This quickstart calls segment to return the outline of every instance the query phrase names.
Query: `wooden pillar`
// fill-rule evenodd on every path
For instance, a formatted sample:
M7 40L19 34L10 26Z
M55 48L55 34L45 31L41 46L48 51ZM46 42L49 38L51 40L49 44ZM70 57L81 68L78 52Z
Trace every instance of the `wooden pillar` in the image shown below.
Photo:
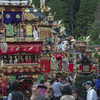
M24 10L22 15L23 19L22 17L23 21L23 37L25 41L25 25L24 14Z
M0 10L2 10L1 14L2 12L2 31L4 28L4 20L3 15L4 17L4 13L3 9ZM4 36L4 32L2 35L2 39Z
M21 39L20 36L20 22L19 25L19 39Z
M4 20L3 15L4 17L4 12L2 8L2 31L4 27Z

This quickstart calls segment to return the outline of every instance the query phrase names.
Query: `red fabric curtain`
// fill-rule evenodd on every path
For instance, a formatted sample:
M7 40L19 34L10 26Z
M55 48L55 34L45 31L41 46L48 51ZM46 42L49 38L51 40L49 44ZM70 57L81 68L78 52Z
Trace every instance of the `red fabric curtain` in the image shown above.
M40 43L7 43L7 49L6 53L2 53L2 51L0 48L0 54L11 54L16 53L20 51L26 52L29 53L40 54L42 50L42 44Z
M51 65L49 60L45 59L41 59L40 61L40 65L42 69L42 72L46 73L50 73L51 69Z
M82 70L82 65L80 65L79 68L79 70Z
M13 44L15 43L7 43L7 49L6 53L2 53L2 50L0 48L0 54L11 54L16 53L20 51L20 44L19 43Z
M25 52L30 53L40 54L42 50L42 44L40 43L21 43L21 51Z
M90 65L90 70L92 70L92 65Z
M69 68L70 72L73 72L73 64L71 63L69 63Z

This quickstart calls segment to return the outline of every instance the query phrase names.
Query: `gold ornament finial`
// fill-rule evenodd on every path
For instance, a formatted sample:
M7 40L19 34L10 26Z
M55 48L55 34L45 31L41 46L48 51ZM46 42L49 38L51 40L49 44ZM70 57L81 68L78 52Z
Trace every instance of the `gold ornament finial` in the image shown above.
M29 0L29 5L31 5L32 4L32 0Z

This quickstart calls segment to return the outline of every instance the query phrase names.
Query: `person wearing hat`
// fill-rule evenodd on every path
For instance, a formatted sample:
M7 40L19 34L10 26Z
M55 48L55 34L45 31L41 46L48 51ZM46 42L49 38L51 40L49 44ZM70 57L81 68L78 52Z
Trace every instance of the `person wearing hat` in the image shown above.
M72 96L76 97L75 98L75 100L84 100L84 99L80 97L80 91L77 89L73 89L72 92Z
M98 100L98 97L96 92L92 87L93 83L91 81L87 81L83 83L83 86L84 84L87 91L87 93L86 100Z

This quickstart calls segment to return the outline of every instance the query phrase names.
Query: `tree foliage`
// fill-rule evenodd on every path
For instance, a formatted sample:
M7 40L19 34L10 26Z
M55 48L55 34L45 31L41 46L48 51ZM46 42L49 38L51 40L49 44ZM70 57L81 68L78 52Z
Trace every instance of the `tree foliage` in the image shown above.
M87 30L89 31L87 31L89 35L91 35L92 40L93 42L94 40L95 44L100 44L100 37L99 39L100 31L100 21L96 21L96 19L90 29Z
M87 32L88 32L89 35L91 35L92 41L96 42L94 43L96 44L100 44L100 8L99 10L100 6L100 2L98 2L97 8L95 12L95 19L93 23L92 23L90 28L89 28Z
M87 35L87 31L91 26L92 22L93 24L94 18L93 20L94 13L96 9L96 5L97 1L96 3L97 0L87 0L89 1L85 0L81 0L80 5L79 11L76 13L76 22L75 20L76 24L75 28L74 32L75 32L77 36Z

